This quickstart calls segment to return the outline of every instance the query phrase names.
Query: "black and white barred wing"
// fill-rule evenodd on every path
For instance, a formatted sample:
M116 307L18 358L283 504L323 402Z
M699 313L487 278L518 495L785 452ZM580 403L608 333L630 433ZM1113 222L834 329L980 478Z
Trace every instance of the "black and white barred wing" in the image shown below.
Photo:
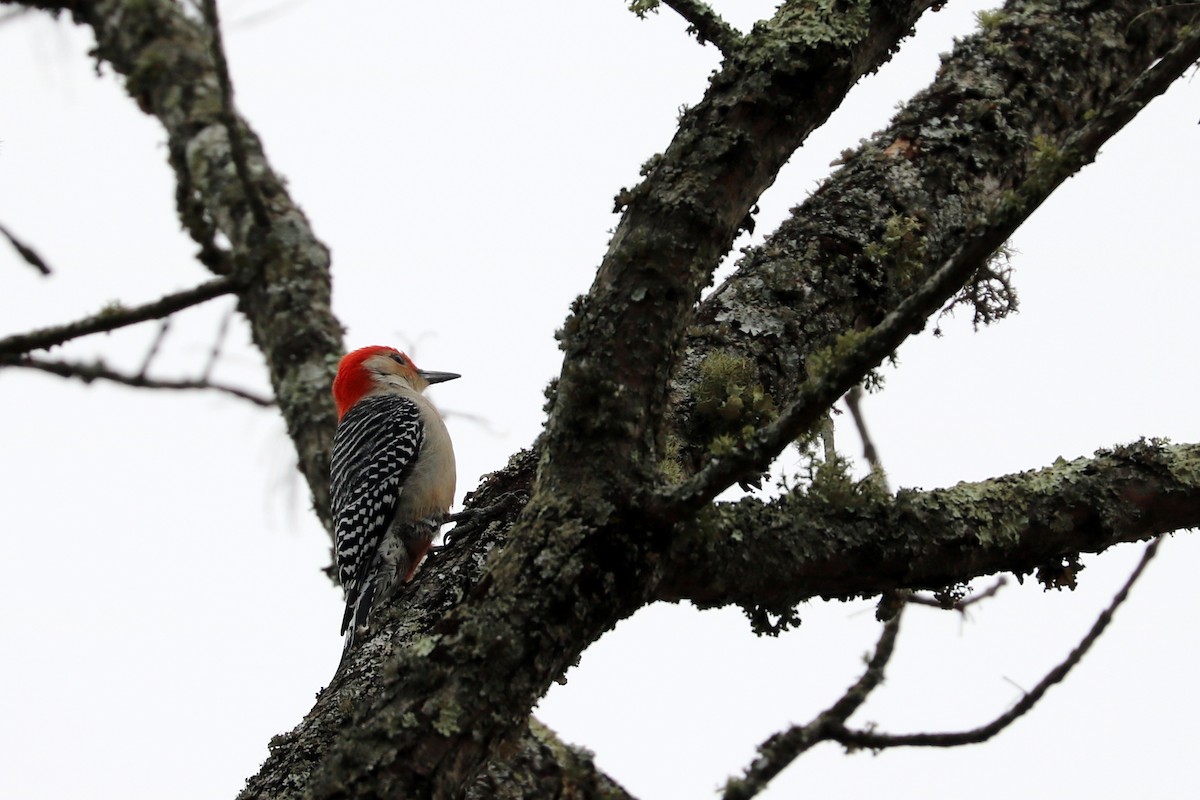
M419 452L423 436L418 407L413 401L396 395L381 395L361 400L344 415L336 431L331 464L331 500L335 539L335 553L340 579L347 595L347 610L342 626L343 634L349 624L382 539L396 513L403 483Z

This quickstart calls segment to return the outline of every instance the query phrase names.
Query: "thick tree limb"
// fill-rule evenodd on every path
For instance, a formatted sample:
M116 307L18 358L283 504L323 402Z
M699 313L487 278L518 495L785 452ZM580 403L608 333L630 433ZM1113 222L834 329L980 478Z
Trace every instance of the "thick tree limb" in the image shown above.
M532 501L504 547L491 558L487 581L441 620L419 651L402 645L393 653L405 680L333 749L322 769L315 797L453 797L486 760L500 753L548 685L600 634L642 605L657 576L648 552L662 544L657 536L638 536L628 517L613 512L653 479L657 435L673 358L693 304L757 198L800 141L831 112L852 83L887 57L927 3L882 5L858 3L855 14L829 11L824 30L811 27L812 20L785 14L740 46L697 109L685 116L681 132L641 186L623 198L628 206L589 295L568 323L563 339L566 354Z
M1200 58L1200 30L1190 30L1152 67L1132 81L1129 86L1069 136L1052 156L1046 156L1022 185L999 198L981 214L952 255L909 294L877 324L860 333L838 341L820 372L810 369L810 376L778 418L763 428L741 448L708 464L697 476L665 497L666 503L699 507L741 478L765 470L783 448L807 430L840 397L857 385L868 371L879 364L943 305L1044 201L1057 186L1094 159L1100 147L1127 124L1151 100L1163 92L1180 75Z
M847 8L782 6L776 15L747 35L712 80L704 98L682 116L678 132L666 151L644 166L645 181L617 197L623 213L588 295L576 305L562 332L564 363L545 438L551 470L543 470L547 489L563 496L597 491L617 497L631 497L630 484L653 482L671 377L696 301L740 230L749 224L751 209L795 150L816 127L825 121L856 81L885 62L933 0L894 3L852 2Z
M683 364L676 375L678 467L688 474L711 458L714 442L722 435L739 438L744 427L761 428L772 420L769 413L744 413L730 420L704 410L700 401L722 366L737 365L742 384L756 385L780 408L809 376L812 353L830 353L839 336L852 336L878 323L937 266L944 265L976 226L1008 205L1031 207L1049 187L1043 183L1066 162L1085 163L1121 116L1141 108L1163 79L1183 74L1193 53L1194 37L1186 23L1195 12L1185 3L1173 14L1149 2L1116 2L1104 6L1010 2L986 29L960 41L931 86L912 99L887 128L842 158L846 165L810 196L762 246L748 251L735 274L702 303ZM1145 75L1147 69L1170 51L1174 56ZM1024 217L1013 215L1011 228Z
M893 497L877 493L867 482L830 497L788 496L766 503L751 499L714 506L675 547L656 597L665 600L687 599L702 607L736 605L782 610L809 598L866 596L897 588L943 588L996 572L1015 572L1019 577L1045 566L1059 566L1081 552L1099 552L1119 543L1143 540L1200 524L1200 444L1165 445L1142 441L1038 470L926 492L903 490Z
M625 790L596 768L590 753L564 744L547 728L535 719L531 719L528 732L522 735L517 751L503 762L493 762L490 770L468 788L466 795L467 800L535 800L539 798L555 798L559 800L634 800Z
M564 333L565 365L546 438L533 500L519 519L507 515L447 551L403 593L404 613L389 608L379 619L380 632L359 649L299 729L273 743L272 754L246 796L381 797L461 796L486 764L496 768L524 740L529 709L549 684L605 629L649 600L655 586L714 594L712 583L689 587L673 529L647 522L630 488L654 482L671 398L667 390L694 303L756 200L800 141L835 108L851 83L885 58L926 4L851 3L828 20L835 32L820 38L793 3L742 43L664 155L648 167L646 182L620 199L627 208L591 292L568 322ZM1180 38L1181 24L1133 20L1149 4L1113 3L1102 7L1014 13L990 40L998 52L971 51L966 79L939 86L900 116L897 137L864 150L797 223L743 265L735 282L703 309L704 332L684 373L701 376L703 354L740 347L781 406L809 375L807 355L830 345L840 332L877 324L937 265L944 264L993 197L1025 186L1067 137ZM305 473L322 510L332 412L325 394L341 337L328 308L328 256L268 166L248 126L246 164L271 219L268 231L258 224L234 160L204 31L165 0L33 5L69 9L96 30L97 53L126 77L131 96L164 123L179 181L181 218L207 253L217 228L231 240L237 277L247 283L241 304L262 350ZM853 595L930 574L949 556L914 542L892 542L893 551L928 557L917 574L905 562L874 563L875 573L830 578L843 564L819 543L804 538L788 556L810 565L802 591L819 593L825 583ZM731 555L706 534L722 530L724 513L743 513L747 524L772 521L722 507L696 526L701 555ZM873 563L852 521L826 512L847 527L850 557ZM789 602L797 590L771 584L762 599ZM962 534L997 562L1004 541L981 542ZM747 585L722 602L760 602ZM685 433L702 451L710 436L698 427ZM531 474L530 458L495 480ZM1023 565L1020 538L1009 555ZM1079 75L1068 75L1061 63L1080 64ZM979 563L957 563L974 575Z
M439 608L450 612L425 618L418 589L403 598L409 609L404 623L384 620L375 652L365 648L350 669L363 669L361 685L389 684L387 690L363 708L351 732L324 752L322 765L294 763L294 755L318 751L296 748L267 763L260 786L272 786L288 761L316 782L309 785L316 797L454 796L478 765L502 752L536 696L601 631L648 599L644 593L661 569L655 548L667 546L662 530L645 528L629 509L630 487L651 478L655 440L656 413L667 402L656 382L674 350L671 332L686 319L687 293L732 238L733 208L749 209L756 177L733 143L759 141L758 137L721 139L708 150L696 146L710 130L728 131L760 110L769 135L771 114L791 115L802 103L761 109L738 104L732 89L744 62L713 82L710 99L727 89L729 103L693 108L671 150L652 165L644 185L622 198L629 205L590 295L567 324L563 339L566 356L533 499L507 539L489 554L487 578L476 584L453 583L454 591ZM921 191L906 192L903 178L916 181L909 153L863 155L845 217L839 198L826 193L817 218L840 236L860 237L863 252L896 213L892 193L907 202L898 206L946 225L914 262L904 261L905 225L893 226L893 251L878 253L860 285L851 278L862 265L833 250L810 255L830 271L790 283L821 299L808 336L772 339L797 379L806 376L799 354L825 345L868 310L867 323L883 318L911 285L880 278L905 274L905 266L945 263L975 217L956 203L975 189L965 141L954 139L955 148L924 176ZM1133 12L1125 6L1099 15L1096 47L1083 33L1093 21L1076 16L1057 26L1047 19L1036 37L1036 47L1085 52L1091 73L1046 87L1102 105L1169 48L1174 28L1114 49L1107 44L1124 31ZM1021 72L1020 52L999 68L1001 89L981 102L975 121L996 102L1004 105L1012 71L1039 96L1004 120L1001 132L983 125L976 132L988 166L1004 179L997 192L1013 185L1001 167L1015 153L1032 159L1031 130L1075 130L1081 117L1044 97L1037 72ZM782 317L792 324L794 290L758 309L766 325L785 299ZM936 124L940 110L935 104L912 110L907 125ZM899 175L872 171L871 163L892 159L905 163ZM721 166L726 184L709 183L714 167L709 155ZM970 176L951 193L943 189L955 176ZM1014 167L1017 184L1030 176L1028 165ZM761 165L771 159L746 143ZM924 152L933 152L942 141L933 135ZM1008 33L1024 43L1018 24Z

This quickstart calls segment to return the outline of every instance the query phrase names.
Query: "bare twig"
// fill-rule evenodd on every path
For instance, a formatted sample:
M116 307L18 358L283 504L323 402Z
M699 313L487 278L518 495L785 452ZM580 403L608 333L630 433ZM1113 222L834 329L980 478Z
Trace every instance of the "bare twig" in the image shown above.
M0 358L15 356L34 350L48 348L82 336L109 331L154 319L159 319L173 313L217 297L237 291L240 284L228 277L221 277L184 291L165 296L154 302L130 308L116 305L103 309L98 313L74 322L15 335L0 340Z
M887 490L887 483L886 474L876 448L867 428L864 415L861 406L863 392L861 384L855 386L846 394L844 399L849 409L862 443L864 457L867 461L875 478L880 481L883 488Z
M207 381L210 377L219 358L222 347L227 334L228 328L234 314L235 308L231 307L226 312L221 321L216 337L213 348L210 352L209 356L202 374L201 379Z
M147 378L144 374L129 375L111 370L101 361L89 364L53 361L27 357L16 361L0 362L0 367L25 367L68 378L74 378L90 384L93 380L104 380L138 388L177 390L210 390L226 393L263 407L274 407L274 400L243 389L202 379L198 380L168 380Z
M741 778L731 779L726 785L722 800L748 800L761 792L773 778L814 745L829 738L827 731L830 727L842 728L845 721L863 704L870 694L883 680L886 667L894 651L905 598L904 593L893 593L884 597L880 602L894 604L896 609L884 625L879 641L863 675L831 706L806 725L792 727L786 731L773 735L758 747L758 756Z
M914 593L909 599L910 603L956 611L964 614L969 607L984 600L994 596L1007 584L1006 576L999 576L993 584L986 589L952 602L945 602L937 596L927 596Z
M695 34L701 44L711 42L725 55L731 54L741 42L741 34L730 25L706 3L695 0L663 0L664 4L674 10L689 23L688 31Z
M873 469L879 468L880 465L876 449L865 423L865 419L862 413L860 404L863 392L860 384L848 391L844 399L853 419L863 445L863 455Z
M170 317L165 317L161 322L159 328L151 347L147 353L137 374L138 378L144 378L150 367L153 360L159 351L164 340L170 328Z
M0 234L7 238L10 243L26 263L30 264L42 274L47 276L51 274L51 270L38 253L14 235L4 226L0 224Z
M1129 578L1083 639L1060 664L1052 670L1029 692L1008 711L987 724L969 731L948 733L888 734L865 730L849 730L840 722L829 726L826 737L851 747L863 747L877 750L889 747L911 746L951 747L983 742L991 738L1033 708L1051 687L1062 681L1079 662L1108 626L1115 612L1127 598L1130 590L1158 549L1161 539L1157 539L1147 546L1141 560Z
M221 35L219 18L215 0L203 0L202 7L204 18L211 35L211 53L221 93L222 104L220 118L229 135L231 153L238 176L256 225L265 231L270 225L270 220L256 184L252 182L240 126L233 105L233 91Z

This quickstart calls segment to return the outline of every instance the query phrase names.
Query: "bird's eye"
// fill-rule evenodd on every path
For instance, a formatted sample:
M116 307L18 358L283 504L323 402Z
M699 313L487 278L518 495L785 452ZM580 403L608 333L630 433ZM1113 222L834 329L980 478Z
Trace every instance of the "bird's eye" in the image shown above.
M401 354L394 354L390 358L402 366L407 364L405 357Z

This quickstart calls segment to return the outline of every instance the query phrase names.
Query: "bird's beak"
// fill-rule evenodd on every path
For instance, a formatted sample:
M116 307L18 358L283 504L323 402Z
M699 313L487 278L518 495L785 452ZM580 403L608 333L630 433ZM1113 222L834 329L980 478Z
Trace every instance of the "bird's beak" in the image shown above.
M419 375L430 384L434 384L460 378L462 375L455 373L421 370L417 370Z

